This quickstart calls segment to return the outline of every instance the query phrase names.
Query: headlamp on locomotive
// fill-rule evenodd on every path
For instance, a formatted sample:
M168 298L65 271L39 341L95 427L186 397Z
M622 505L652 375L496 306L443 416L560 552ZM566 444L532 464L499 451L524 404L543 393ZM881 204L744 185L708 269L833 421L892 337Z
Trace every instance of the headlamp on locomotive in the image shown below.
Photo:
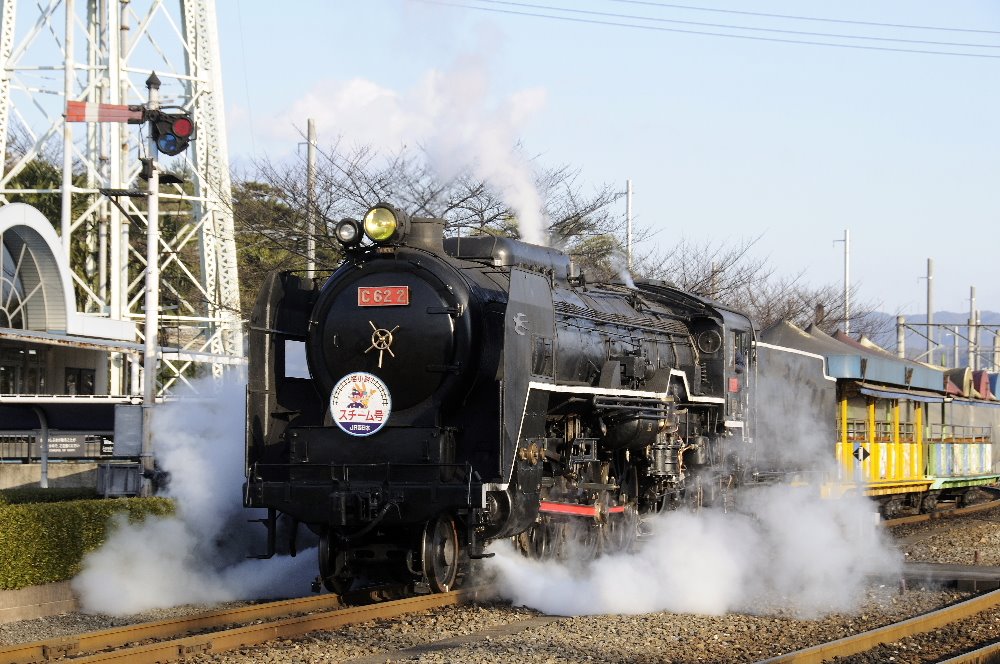
M402 244L410 229L410 219L408 215L397 210L391 205L387 203L380 203L367 211L361 222L354 219L346 218L335 225L334 235L348 254L359 248L366 238L370 244L388 246Z

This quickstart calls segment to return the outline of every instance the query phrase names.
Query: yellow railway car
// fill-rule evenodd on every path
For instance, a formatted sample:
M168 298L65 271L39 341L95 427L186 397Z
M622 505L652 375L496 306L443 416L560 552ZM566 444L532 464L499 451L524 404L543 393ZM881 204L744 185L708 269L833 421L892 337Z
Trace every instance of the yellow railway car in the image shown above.
M758 384L757 427L761 450L774 446L801 449L801 441L791 441L783 424L795 411L808 418L819 439L808 445L814 452L798 459L788 453L777 459L764 458L777 469L805 472L823 449L834 464L824 466L823 490L830 495L859 491L876 499L886 516L905 511L932 511L940 499L963 501L969 487L995 485L1000 476L994 432L1000 432L1000 405L987 390L970 390L970 380L953 381L943 370L896 357L872 345L862 344L839 333L832 337L813 327L803 330L785 322L762 331L757 347ZM799 422L795 430L808 428Z

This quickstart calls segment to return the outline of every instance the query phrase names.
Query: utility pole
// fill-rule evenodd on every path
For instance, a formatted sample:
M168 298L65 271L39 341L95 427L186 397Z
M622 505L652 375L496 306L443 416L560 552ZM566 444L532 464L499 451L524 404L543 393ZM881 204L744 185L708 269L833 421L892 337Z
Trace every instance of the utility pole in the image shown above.
M974 363L972 367L973 370L980 370L984 362L980 355L980 345L981 327L982 323L981 318L981 311L977 309L975 313L975 324L973 341L974 355Z
M896 343L897 357L904 359L905 357L905 317L900 315L896 320L896 326L897 338Z
M1000 367L1000 334L994 329L993 345L992 349L991 364L990 370L995 373Z
M977 351L976 344L977 329L976 324L976 297L975 286L970 286L970 310L968 322L968 341L967 358L968 362L967 366L971 369L975 369L974 365Z
M842 240L835 240L834 244L840 242L844 242L844 334L850 334L850 279L849 275L850 245L849 229L844 229L844 236Z
M926 278L927 284L927 312L926 319L927 325L926 344L928 360L926 361L933 366L934 362L936 343L935 342L936 337L933 324L933 314L934 310L933 305L933 259L927 258L927 274Z
M626 183L626 217L627 219L626 256L627 269L631 275L632 267L632 183L630 178Z
M953 359L952 368L959 368L959 329L957 325L952 328L953 338Z
M316 265L315 260L316 246L315 242L316 216L316 152L317 144L315 124L315 120L310 117L307 121L307 217L306 232L307 278L312 279L315 273Z
M159 245L158 208L159 186L159 166L157 162L158 146L151 130L148 141L149 174L147 204L147 239L145 287L145 304L143 392L143 422L141 455L142 473L141 496L152 496L152 475L154 470L152 428L152 416L157 390L158 315L159 305L159 269L158 265ZM154 112L159 109L159 90L161 82L154 71L146 81L148 92L147 110Z

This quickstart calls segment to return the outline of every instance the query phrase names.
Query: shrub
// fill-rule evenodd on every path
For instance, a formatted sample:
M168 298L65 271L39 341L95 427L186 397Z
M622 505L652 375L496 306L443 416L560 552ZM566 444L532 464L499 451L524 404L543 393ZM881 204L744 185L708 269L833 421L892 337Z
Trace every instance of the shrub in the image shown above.
M164 515L173 513L175 507L171 501L161 498L122 498L110 500L80 500L69 502L0 505L0 589L15 589L70 579L80 571L81 562L85 554L99 547L106 539L112 516L118 513L126 513L131 522L140 521L148 515Z

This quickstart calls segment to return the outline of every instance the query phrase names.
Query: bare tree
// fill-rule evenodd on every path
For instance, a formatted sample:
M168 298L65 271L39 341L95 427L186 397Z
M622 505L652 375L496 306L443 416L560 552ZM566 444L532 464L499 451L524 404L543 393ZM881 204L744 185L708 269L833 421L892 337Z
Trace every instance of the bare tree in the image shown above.
M338 143L320 152L316 177L315 212L320 221L314 233L318 252L324 253L329 262L339 258L339 245L331 233L335 223L345 217L355 217L378 202L388 201L412 215L445 219L447 234L486 234L519 238L516 213L487 182L465 171L449 179L441 179L429 166L425 153L419 149L405 149L391 155L380 155L368 146L344 151ZM579 171L565 167L537 170L536 186L542 197L548 233L552 244L567 251L587 270L604 274L612 271L606 260L613 251L622 251L619 239L626 224L622 214L611 207L622 195L607 186L588 194L579 183ZM256 162L253 178L237 178L237 190L245 195L236 197L234 217L241 234L260 237L245 246L279 246L291 254L304 257L307 202L305 161L275 162L265 159Z
M418 147L382 155L369 146L345 149L339 141L320 151L316 176L315 212L318 220L315 237L319 264L334 267L340 259L340 247L331 232L336 222L345 217L355 217L378 202L390 202L413 215L445 219L447 234L486 234L519 238L516 213L489 184L467 170L443 180L429 165L426 151ZM746 312L763 328L783 318L804 326L814 322L830 333L843 324L843 293L836 285L806 286L802 273L791 277L777 277L768 262L754 253L759 237L726 242L697 242L683 238L665 250L653 248L654 231L640 223L634 230L633 274L637 277L667 280L686 291L694 292ZM257 161L252 179L237 179L236 218L250 291L268 268L304 267L307 200L305 158L287 162ZM624 193L608 185L585 193L578 169L565 166L549 169L536 167L535 186L542 200L550 243L568 253L591 281L625 280L625 215L615 207ZM884 333L884 317L871 316L877 307L859 300L854 292L851 320L852 330L876 336Z
M814 287L806 284L804 272L790 277L777 275L766 260L754 254L753 250L759 241L759 237L743 238L731 243L719 242L698 243L684 237L665 252L651 252L641 258L640 271L647 277L667 280L684 290L699 294L745 312L752 317L761 329L781 320L788 320L803 328L814 323L829 334L844 326L844 301L842 287L832 284ZM878 311L879 304L860 300L857 287L852 289L851 331L882 340L888 331L885 316L872 315Z

